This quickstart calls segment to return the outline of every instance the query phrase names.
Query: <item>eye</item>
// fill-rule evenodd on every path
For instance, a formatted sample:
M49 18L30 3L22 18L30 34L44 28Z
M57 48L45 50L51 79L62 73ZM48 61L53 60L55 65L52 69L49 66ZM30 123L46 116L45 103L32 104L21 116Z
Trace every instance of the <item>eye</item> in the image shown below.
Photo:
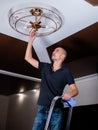
M59 52L59 49L55 50L58 52Z

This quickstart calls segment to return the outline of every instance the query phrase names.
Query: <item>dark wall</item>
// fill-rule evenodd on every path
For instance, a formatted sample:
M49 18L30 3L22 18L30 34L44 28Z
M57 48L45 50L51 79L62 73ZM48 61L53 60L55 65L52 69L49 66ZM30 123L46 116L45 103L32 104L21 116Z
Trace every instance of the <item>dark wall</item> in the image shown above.
M96 129L97 130L98 128L98 104L94 104L96 105L91 105L76 107L74 108L72 117L71 128L70 130L95 130Z
M6 130L6 126L7 116L8 108L9 98L5 96L0 95L0 130Z
M10 96L9 95L20 93L19 92L21 88L24 88L24 91L31 90L35 88L36 86L37 83L38 85L38 82L33 81L33 77L31 82L31 80L28 80L17 77L4 74L0 74L0 95Z
M73 61L71 62L66 64L71 70L73 74L74 77L77 78L89 75L96 73L98 73L98 55L94 56L90 56L82 59L77 59L79 60Z
M73 109L72 116L70 124L70 130L95 130L95 129L97 130L98 128L98 104L93 104L95 105L90 105L82 106L74 107ZM67 115L69 110L67 107L64 111L64 117L63 126L62 130L65 130L67 118L65 118L69 115Z
M36 113L37 109L37 100L39 93L39 91L35 92L31 91L29 92L28 92L24 94L17 94L10 96L10 101L8 110L7 125L6 130L31 130L33 123Z

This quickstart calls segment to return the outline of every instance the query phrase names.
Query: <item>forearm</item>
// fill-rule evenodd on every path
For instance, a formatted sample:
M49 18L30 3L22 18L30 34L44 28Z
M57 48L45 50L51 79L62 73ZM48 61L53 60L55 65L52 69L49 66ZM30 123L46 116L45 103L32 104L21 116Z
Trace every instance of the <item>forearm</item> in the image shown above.
M32 58L32 42L34 41L29 40L29 42L28 42L25 54L25 60L29 61L27 60L31 58Z
M29 40L27 46L24 59L33 66L33 67L38 68L39 64L39 63L32 55L32 45L36 36L36 32L34 31L33 33L32 31L29 37Z
M69 97L69 98L74 97L78 95L78 90L76 89L72 90L70 92L66 93Z
M28 45L27 46L25 56L25 60L27 60L27 61L32 58L33 58L32 55L32 45L34 41L36 34L35 32L32 32L29 37Z

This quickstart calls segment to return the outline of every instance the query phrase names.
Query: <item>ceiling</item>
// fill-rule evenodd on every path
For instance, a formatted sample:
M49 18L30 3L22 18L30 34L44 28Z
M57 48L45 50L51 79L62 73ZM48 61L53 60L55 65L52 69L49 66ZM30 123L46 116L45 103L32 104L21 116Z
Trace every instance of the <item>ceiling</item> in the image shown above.
M57 0L49 0L51 1L45 0L45 4L46 3L53 6L59 10L62 14L65 20L61 28L56 32L55 33L45 37L37 37L35 41L33 50L33 54L35 58L40 60L41 61L50 62L51 53L55 47L60 46L66 49L68 53L68 54L67 58L65 62L68 67L70 67L75 78L91 74L96 73L96 69L98 62L98 13L97 15L98 9L98 3L94 0L75 0L74 2L70 0L62 0L62 4L60 0L56 1ZM5 0L1 2L0 7L3 10L0 12L0 16L3 22L0 25L0 94L3 94L8 95L16 92L20 84L25 83L28 89L31 89L33 85L40 81L40 74L38 70L33 67L24 60L24 57L28 39L28 37L20 34L14 31L9 25L8 21L8 17L7 17L9 9L14 5L21 2L24 2L24 0L17 0L17 2L13 0L9 0L9 2ZM44 2L41 0L36 0L36 2ZM28 0L29 3L32 0ZM14 88L12 87L15 86Z

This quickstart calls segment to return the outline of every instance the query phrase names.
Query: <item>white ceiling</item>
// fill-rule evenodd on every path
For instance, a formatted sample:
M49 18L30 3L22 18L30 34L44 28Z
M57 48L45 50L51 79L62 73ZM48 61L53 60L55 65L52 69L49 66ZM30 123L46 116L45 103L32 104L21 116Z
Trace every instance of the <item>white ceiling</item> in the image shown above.
M97 22L98 22L98 6L93 6L85 1L86 0L43 0L27 0L29 1L21 0L2 0L4 1L0 1L0 17L1 21L0 26L0 33L5 34L12 37L25 41L28 41L28 37L24 35L18 33L12 29L9 25L8 18L8 14L9 10L11 7L23 2L40 2L48 4L56 8L61 12L63 17L64 17L64 23L62 27L56 32L48 36L42 37L37 37L35 40L34 48L37 54L37 55L41 61L51 62L50 61L49 56L48 56L46 48L56 43L61 40L66 38L71 35L93 24Z

